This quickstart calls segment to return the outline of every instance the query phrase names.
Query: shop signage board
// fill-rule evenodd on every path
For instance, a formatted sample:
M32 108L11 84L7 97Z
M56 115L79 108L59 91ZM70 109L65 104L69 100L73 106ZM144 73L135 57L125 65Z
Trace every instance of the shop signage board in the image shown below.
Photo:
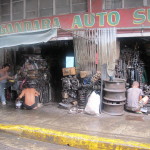
M118 28L137 27L150 27L150 7L141 7L143 8L125 9L119 9L106 11L90 13L70 14L66 15L52 16L48 17L38 18L27 20L22 20L13 22L9 22L1 24L0 25L0 35L6 35L14 33L19 33L23 32L40 30L52 28L73 29L95 28L109 28L114 27Z

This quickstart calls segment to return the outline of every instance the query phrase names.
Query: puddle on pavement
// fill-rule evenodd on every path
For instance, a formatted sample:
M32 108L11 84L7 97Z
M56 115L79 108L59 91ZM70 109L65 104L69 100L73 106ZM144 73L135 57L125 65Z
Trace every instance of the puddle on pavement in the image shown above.
M142 121L144 121L143 118L143 116L132 116L128 115L124 118L127 120Z

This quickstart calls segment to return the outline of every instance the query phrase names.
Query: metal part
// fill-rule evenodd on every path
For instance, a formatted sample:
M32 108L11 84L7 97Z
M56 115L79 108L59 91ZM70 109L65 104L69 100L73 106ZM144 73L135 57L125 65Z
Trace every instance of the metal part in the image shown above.
M72 76L74 77L70 78L71 86L72 90L76 90L74 91L78 90L79 84L79 80L75 77L77 76Z
M105 88L104 89L104 94L103 103L104 107L103 105L103 110L104 112L109 114L112 115L122 115L124 112L124 106L126 98L125 93L126 92L125 85L125 81L120 79L116 79L113 81L109 81L105 80L104 83Z
M84 90L79 90L78 93L78 105L79 109L84 109L86 105L86 91Z
M63 90L67 90L71 89L71 85L70 80L68 77L64 77L66 78L62 78L62 84Z
M79 80L76 76L69 76L62 78L62 102L66 104L67 104L76 100L77 102L78 100L78 109L84 109L86 105L87 101L88 93L89 93L94 90L100 91L101 87L100 73L93 75L93 78L91 78L91 76L86 77ZM92 81L90 80L93 79Z
M104 112L110 115L123 115L124 113L123 109L124 111L124 106L125 102L115 102L107 101L103 101L104 106L102 107L104 107L103 112Z
M79 87L79 80L75 77L77 76L70 76L72 75L62 78L62 99L63 97L62 101L63 103L68 104L76 100L77 98L77 91Z
M125 79L129 85L131 85L133 81L137 81L139 82L141 87L142 87L143 83L142 79L144 68L144 64L142 60L140 58L140 51L138 49L137 43L134 50L127 48L122 49L121 51L120 58L117 63L116 68L115 66L116 73L115 77L118 78Z

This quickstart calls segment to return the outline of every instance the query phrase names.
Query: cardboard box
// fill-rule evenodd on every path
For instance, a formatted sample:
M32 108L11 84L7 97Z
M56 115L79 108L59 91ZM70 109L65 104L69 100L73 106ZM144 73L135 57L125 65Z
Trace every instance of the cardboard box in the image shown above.
M72 75L76 75L76 71L75 67L70 67L72 68L64 68L62 69L63 75L64 76Z
M83 78L84 78L90 75L91 73L91 71L80 71L80 77Z

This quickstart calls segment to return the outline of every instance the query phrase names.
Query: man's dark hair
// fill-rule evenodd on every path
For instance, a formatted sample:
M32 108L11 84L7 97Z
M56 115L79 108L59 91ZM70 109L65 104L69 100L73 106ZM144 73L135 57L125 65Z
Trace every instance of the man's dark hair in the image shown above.
M23 88L30 88L30 85L28 83L24 83Z
M7 63L3 65L3 68L8 67L10 68L10 64Z

